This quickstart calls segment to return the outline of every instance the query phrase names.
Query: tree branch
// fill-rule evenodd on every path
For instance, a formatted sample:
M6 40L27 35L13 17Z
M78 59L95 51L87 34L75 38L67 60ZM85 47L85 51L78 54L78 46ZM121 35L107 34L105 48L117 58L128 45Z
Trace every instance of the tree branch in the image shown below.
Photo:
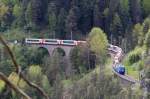
M31 99L28 95L19 88L13 84L13 83L9 81L7 77L1 72L0 73L0 79L2 80L11 88L16 92L20 93L21 95L27 99Z
M9 54L11 58L16 69L16 73L18 74L22 71L21 70L15 59L15 58L9 47L7 45L5 41L4 40L0 34L0 42L2 43Z
M46 98L44 99L49 99L48 95L43 91L43 89L36 84L29 81L28 81L26 77L21 73L20 75L22 79L23 78L24 81L30 86L34 88L40 92L41 94L42 95Z
M2 42L2 44L3 44L5 48L8 52L9 53L13 63L16 69L16 73L26 82L29 86L34 88L40 92L42 96L43 95L45 98L45 99L49 99L48 95L44 92L42 88L41 88L37 85L27 80L26 78L21 71L21 69L19 65L18 65L12 52L4 40L0 34L0 42Z

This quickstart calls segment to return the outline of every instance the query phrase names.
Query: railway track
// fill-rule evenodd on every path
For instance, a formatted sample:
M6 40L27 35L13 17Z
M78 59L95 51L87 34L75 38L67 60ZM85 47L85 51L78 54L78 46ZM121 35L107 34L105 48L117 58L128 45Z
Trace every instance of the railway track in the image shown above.
M123 57L123 52L121 48L120 47L109 44L108 49L109 53L111 56L113 60L112 69L113 72L116 76L117 74L117 76L123 84L130 85L134 84L139 83L139 81L133 78L126 74L124 75L122 75L115 71L115 65L116 67L117 63L120 63Z
M139 81L135 79L134 79L128 75L122 75L115 71L115 66L117 65L116 62L121 62L121 61L123 57L123 52L121 48L120 47L109 44L108 49L109 53L111 56L113 60L112 69L113 73L118 76L118 78L122 81L120 82L124 82L122 83L129 85L127 84L131 85L129 84L134 84L139 83ZM13 44L20 44L20 42L14 41ZM36 39L38 40L34 39L31 41L38 41L38 44L40 39ZM9 43L10 45L10 42Z

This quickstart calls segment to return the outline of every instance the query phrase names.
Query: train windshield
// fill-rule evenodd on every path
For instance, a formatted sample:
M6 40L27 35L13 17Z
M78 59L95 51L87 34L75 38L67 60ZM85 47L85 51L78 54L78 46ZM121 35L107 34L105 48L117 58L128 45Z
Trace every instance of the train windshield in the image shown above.
M124 65L120 64L119 63L118 67L126 67Z

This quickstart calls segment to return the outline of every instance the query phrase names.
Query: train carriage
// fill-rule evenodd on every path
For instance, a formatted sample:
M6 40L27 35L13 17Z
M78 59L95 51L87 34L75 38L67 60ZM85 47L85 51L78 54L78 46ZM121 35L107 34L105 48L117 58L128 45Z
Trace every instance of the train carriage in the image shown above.
M75 40L61 40L61 44L64 45L77 45L77 41Z

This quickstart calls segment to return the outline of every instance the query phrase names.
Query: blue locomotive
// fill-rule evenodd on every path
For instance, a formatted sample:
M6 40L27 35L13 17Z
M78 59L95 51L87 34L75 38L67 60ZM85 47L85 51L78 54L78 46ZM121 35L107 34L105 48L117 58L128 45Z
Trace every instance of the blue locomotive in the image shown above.
M125 75L125 69L124 65L120 64L119 64L115 66L114 69L116 72L122 75Z

